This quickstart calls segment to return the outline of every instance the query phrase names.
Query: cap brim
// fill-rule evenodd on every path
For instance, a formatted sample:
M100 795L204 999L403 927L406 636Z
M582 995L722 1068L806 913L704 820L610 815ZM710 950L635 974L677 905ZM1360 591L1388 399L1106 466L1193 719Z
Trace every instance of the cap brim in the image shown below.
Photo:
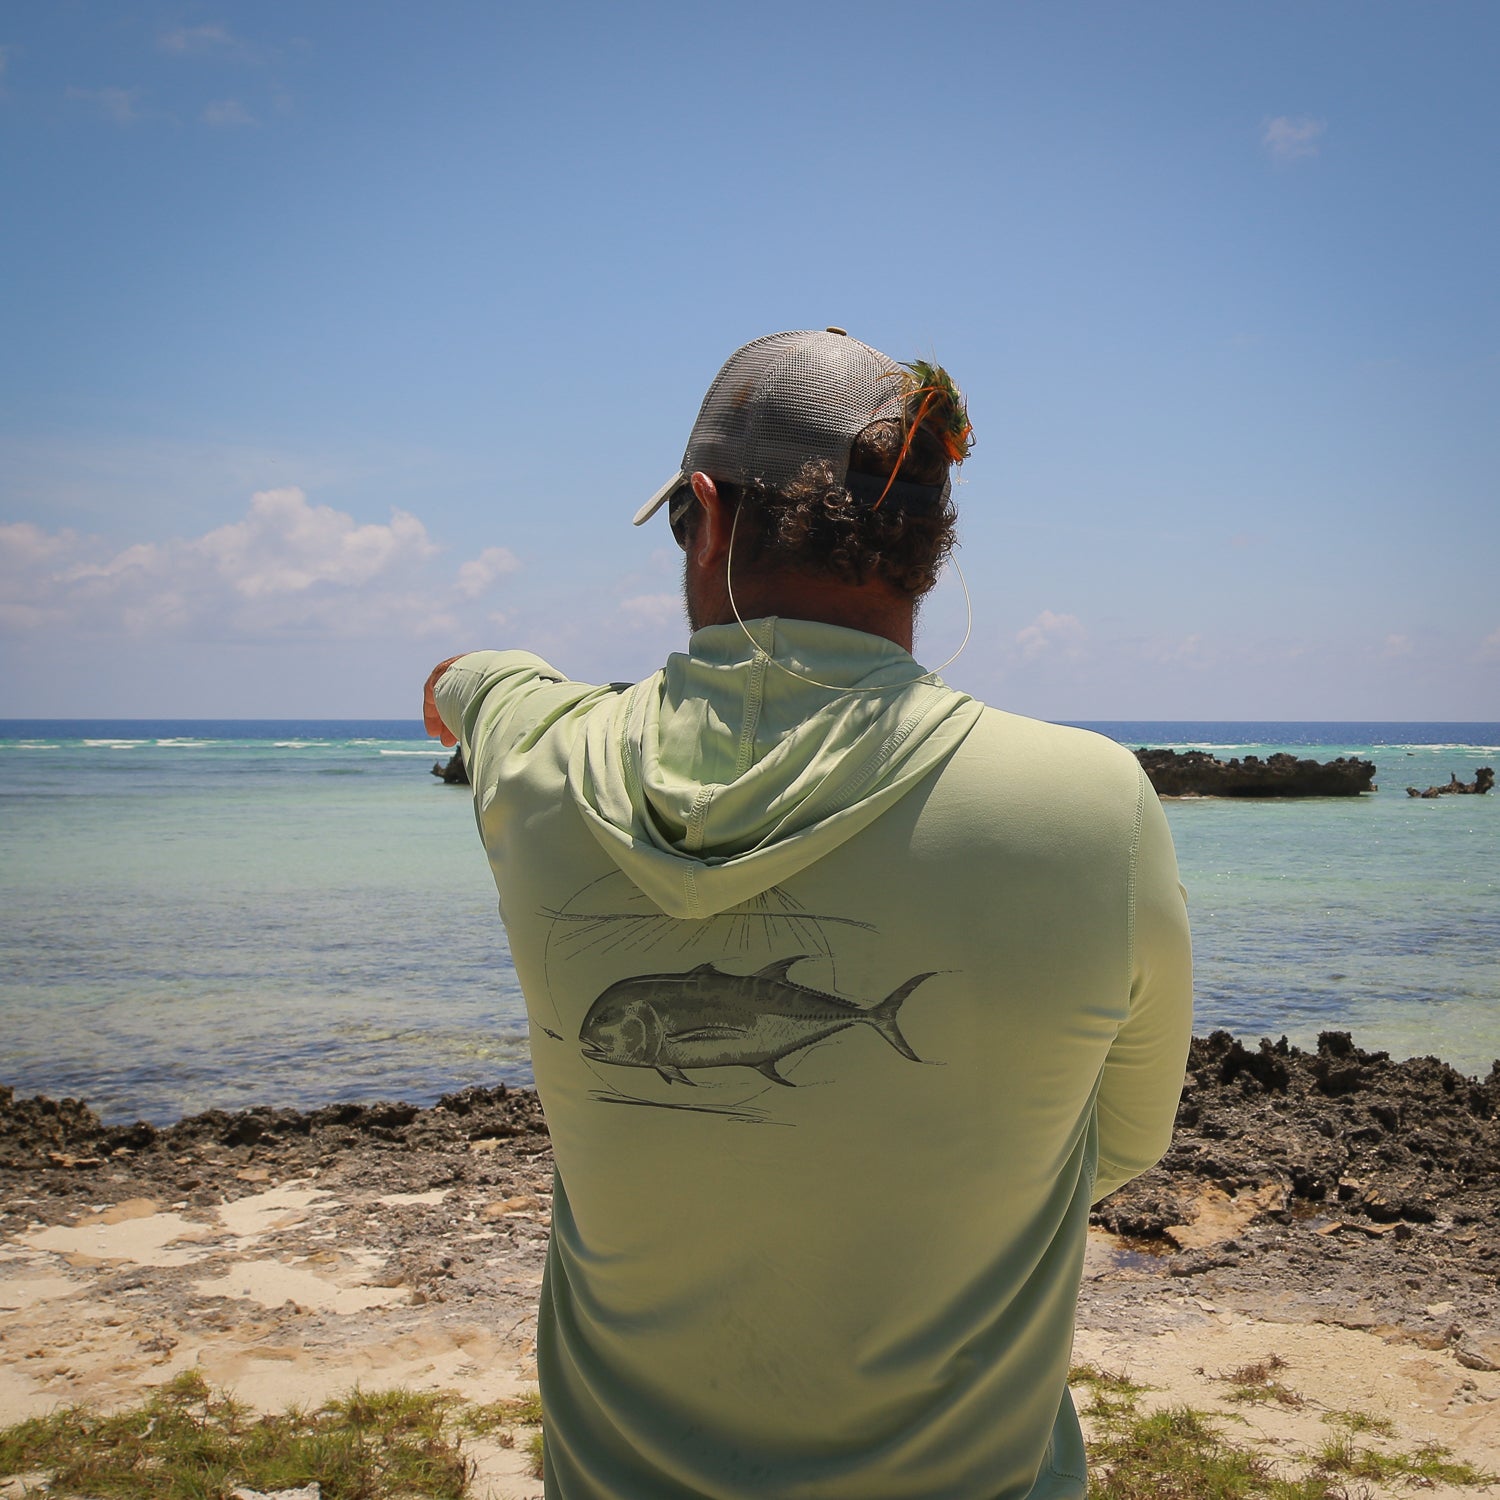
M639 526L649 520L669 499L676 490L687 480L687 475L680 470L651 497L634 515L633 525Z

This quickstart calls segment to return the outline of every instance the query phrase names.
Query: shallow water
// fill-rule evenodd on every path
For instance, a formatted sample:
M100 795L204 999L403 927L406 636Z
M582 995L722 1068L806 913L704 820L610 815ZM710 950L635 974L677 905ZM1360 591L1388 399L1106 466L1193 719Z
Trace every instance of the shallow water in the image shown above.
M438 751L414 723L25 723L0 723L0 1074L20 1092L84 1095L107 1118L172 1119L210 1106L313 1105L337 1098L400 1097L421 1104L463 1084L530 1081L524 1012L466 795L426 774ZM1215 746L1214 754L1360 754L1379 763L1377 795L1276 803L1186 799L1166 804L1194 917L1199 1032L1218 1027L1311 1045L1320 1029L1351 1029L1361 1044L1403 1054L1434 1052L1469 1072L1485 1072L1500 1050L1500 796L1409 800L1402 789L1463 778L1500 756L1500 726L1110 725L1092 725L1129 744Z

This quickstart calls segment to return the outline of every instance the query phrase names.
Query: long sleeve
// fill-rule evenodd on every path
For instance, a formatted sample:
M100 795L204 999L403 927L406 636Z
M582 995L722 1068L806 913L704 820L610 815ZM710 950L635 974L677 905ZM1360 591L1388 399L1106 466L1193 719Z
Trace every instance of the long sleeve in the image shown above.
M1130 1011L1109 1052L1098 1097L1099 1157L1094 1193L1095 1202L1154 1164L1167 1150L1181 1092L1192 1021L1192 962L1185 896L1166 819L1156 795L1142 773L1140 820L1132 876L1132 978Z
M470 653L456 659L438 681L434 690L434 700L445 725L459 740L468 762L475 747L475 732L482 721L487 729L494 729L496 716L538 687L562 685L566 680L544 660L528 652L483 650Z

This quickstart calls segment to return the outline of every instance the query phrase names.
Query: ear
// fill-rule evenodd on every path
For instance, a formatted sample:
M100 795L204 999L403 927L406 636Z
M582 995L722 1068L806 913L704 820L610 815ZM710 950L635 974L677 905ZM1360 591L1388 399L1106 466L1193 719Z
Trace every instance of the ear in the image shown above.
M689 478L695 497L704 514L693 543L694 560L701 567L709 567L728 555L730 533L728 509L718 491L715 483L706 473L694 472Z

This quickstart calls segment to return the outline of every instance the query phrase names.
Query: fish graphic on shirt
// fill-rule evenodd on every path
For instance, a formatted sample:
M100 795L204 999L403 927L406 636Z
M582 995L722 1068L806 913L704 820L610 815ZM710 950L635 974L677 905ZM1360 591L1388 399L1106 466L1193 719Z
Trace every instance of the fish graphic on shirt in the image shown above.
M736 1066L752 1067L777 1084L792 1086L775 1065L785 1057L858 1023L870 1026L906 1059L921 1062L898 1028L898 1011L910 994L937 970L909 977L881 1002L867 1008L789 979L788 970L811 954L778 959L749 975L730 974L707 962L685 972L641 975L616 982L599 995L586 1014L578 1037L585 1057L596 1062L653 1069L666 1081L692 1084L684 1069Z

